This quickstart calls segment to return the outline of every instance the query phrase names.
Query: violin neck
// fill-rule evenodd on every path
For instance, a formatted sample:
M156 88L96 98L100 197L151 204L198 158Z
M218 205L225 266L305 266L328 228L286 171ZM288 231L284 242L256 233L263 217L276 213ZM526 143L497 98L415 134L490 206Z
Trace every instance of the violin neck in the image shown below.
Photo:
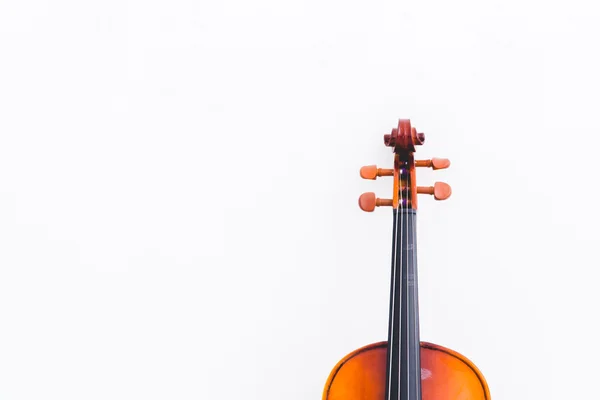
M391 286L390 293L390 305L387 362L386 400L421 400L420 338L419 329L418 285L416 243L416 210L409 208L394 209Z

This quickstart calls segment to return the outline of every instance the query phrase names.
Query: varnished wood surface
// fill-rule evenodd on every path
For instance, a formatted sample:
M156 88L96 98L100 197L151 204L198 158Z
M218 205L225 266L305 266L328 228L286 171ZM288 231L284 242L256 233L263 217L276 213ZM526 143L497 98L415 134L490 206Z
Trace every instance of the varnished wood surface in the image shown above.
M474 364L460 354L441 346L421 341L421 364L422 400L491 400L488 387L484 377ZM327 381L323 394L323 400L385 400L386 364L386 342L379 342L359 349L349 354L340 361L332 371Z

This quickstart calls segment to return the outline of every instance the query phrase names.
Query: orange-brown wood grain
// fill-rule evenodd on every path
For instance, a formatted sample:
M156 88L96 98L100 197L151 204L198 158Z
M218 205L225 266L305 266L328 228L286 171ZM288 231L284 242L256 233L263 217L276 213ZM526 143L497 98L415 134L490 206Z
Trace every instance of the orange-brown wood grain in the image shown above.
M410 187L411 201L412 209L416 210L418 207L417 185L416 174L416 170L415 166L414 157L411 152L408 157L408 169L410 176Z
M400 178L399 167L400 169L400 160L398 154L395 154L394 159L393 190L392 207L397 210L399 203L399 190L401 185Z
M474 364L463 356L451 350L431 343L421 342L421 364L422 400L491 400L490 393L484 377ZM379 342L359 349L349 354L340 361L331 372L324 389L323 400L385 400L386 362L387 342Z

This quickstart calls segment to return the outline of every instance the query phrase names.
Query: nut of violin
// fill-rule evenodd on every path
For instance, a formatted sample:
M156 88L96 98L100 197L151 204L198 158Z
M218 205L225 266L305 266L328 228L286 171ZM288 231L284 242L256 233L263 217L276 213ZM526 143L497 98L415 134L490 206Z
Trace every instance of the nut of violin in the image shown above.
M363 166L360 170L360 174L361 178L366 179L374 180L377 178L378 174L378 170L376 165L370 165L368 166Z
M447 184L443 182L436 182L434 185L433 189L433 194L435 199L438 200L445 200L450 197L452 192L451 187Z
M449 159L441 158L432 158L431 161L431 166L433 170L441 169L445 169L449 167L450 165L450 161Z
M359 206L363 211L368 212L373 212L376 206L377 200L374 192L367 192L362 194L359 198Z

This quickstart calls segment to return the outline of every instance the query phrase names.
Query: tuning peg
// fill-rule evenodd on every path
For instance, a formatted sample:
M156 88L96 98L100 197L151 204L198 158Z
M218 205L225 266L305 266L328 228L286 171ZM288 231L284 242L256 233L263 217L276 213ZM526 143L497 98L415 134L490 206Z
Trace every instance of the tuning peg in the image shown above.
M363 166L360 170L360 174L361 178L366 179L374 180L378 177L383 176L394 176L394 169L383 169L379 168L375 165L370 165L368 166Z
M447 184L443 182L437 182L431 187L417 187L417 193L422 194L426 194L433 195L436 200L444 200L450 197L452 192L451 187Z
M363 211L368 212L373 212L376 207L385 206L392 206L392 199L382 199L376 198L375 193L371 192L367 192L362 194L359 198L359 206Z
M449 167L450 165L450 161L449 159L441 158L433 158L429 160L417 160L414 164L418 167L429 167L433 169L434 170L441 169L445 169Z

